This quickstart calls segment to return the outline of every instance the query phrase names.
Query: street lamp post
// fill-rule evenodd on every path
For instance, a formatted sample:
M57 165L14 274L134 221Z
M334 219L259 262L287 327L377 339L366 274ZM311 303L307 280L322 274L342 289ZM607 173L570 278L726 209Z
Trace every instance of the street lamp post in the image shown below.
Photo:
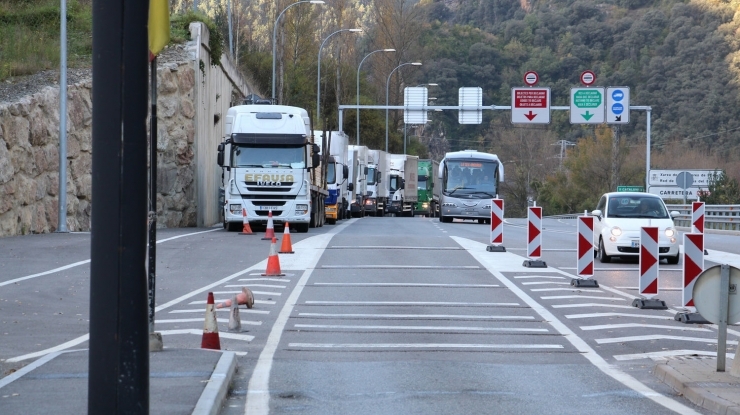
M276 19L273 32L272 63L272 94L271 98L273 103L275 102L276 92L276 33L280 17L290 8L298 4L304 3L319 4L323 4L326 2L322 0L303 0L292 4L288 6L280 13Z
M385 152L388 153L388 109L389 83L391 77L393 73L398 69L404 66L409 65L420 66L423 64L420 62L408 62L399 65L392 70L389 74L387 79L386 88L386 108L385 113L386 111L385 118Z
M395 49L380 49L369 53L363 58L358 66L357 75L357 79L356 102L358 106L356 110L356 142L359 147L361 141L359 140L360 134L360 130L359 107L360 103L359 96L359 91L360 81L359 83L360 75L360 69L365 60L366 59L373 54L379 52L395 52Z
M317 77L317 97L316 120L316 125L318 128L320 120L320 92L321 66L320 62L321 56L321 52L324 45L333 35L343 32L362 32L363 29L353 28L351 29L340 29L332 33L326 37L319 47L317 63L318 64Z

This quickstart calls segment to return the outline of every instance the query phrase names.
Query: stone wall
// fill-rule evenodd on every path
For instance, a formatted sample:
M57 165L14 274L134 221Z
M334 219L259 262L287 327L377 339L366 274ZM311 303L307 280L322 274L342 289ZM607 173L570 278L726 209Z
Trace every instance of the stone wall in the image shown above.
M177 45L164 51L158 59L157 137L158 167L157 227L209 226L220 220L217 206L219 173L216 168L215 147L221 141L222 127L218 120L237 99L250 93L250 88L227 57L222 55L221 66L210 67L207 29L202 23L193 23L190 28L194 39L186 45ZM59 151L59 88L50 86L37 93L10 104L0 104L0 237L5 236L53 232L58 228ZM88 80L68 86L67 157L67 230L72 231L89 231L90 226L92 175L92 105L91 98L92 80Z

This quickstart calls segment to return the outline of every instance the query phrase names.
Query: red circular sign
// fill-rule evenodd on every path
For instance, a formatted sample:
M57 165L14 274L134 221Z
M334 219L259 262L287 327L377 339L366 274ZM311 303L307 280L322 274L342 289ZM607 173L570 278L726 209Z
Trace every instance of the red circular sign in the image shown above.
M539 77L537 73L533 71L527 71L524 76L524 80L525 84L529 86L533 86L537 84L539 80Z
M596 77L595 73L589 70L585 70L580 76L580 79L581 83L587 86L591 85L595 82L596 78Z

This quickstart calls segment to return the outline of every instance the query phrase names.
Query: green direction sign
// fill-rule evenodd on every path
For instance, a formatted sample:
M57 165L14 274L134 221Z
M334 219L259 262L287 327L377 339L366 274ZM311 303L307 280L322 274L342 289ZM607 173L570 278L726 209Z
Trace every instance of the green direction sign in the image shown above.
M618 186L617 189L618 192L644 192L644 186Z
M570 118L571 124L596 124L605 122L604 87L588 87L586 88L571 88Z
M600 90L594 89L589 89L587 90L579 90L575 92L574 97L574 105L578 108L598 108L602 103L602 95Z

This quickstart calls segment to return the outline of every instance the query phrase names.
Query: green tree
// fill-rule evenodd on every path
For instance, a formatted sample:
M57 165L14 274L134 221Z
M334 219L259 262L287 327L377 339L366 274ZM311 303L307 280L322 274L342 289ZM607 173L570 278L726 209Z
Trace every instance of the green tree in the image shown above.
M723 205L736 204L740 203L740 186L735 178L728 177L724 171L717 172L710 177L708 187L708 196L706 193L702 196L705 203L708 204L716 204Z

